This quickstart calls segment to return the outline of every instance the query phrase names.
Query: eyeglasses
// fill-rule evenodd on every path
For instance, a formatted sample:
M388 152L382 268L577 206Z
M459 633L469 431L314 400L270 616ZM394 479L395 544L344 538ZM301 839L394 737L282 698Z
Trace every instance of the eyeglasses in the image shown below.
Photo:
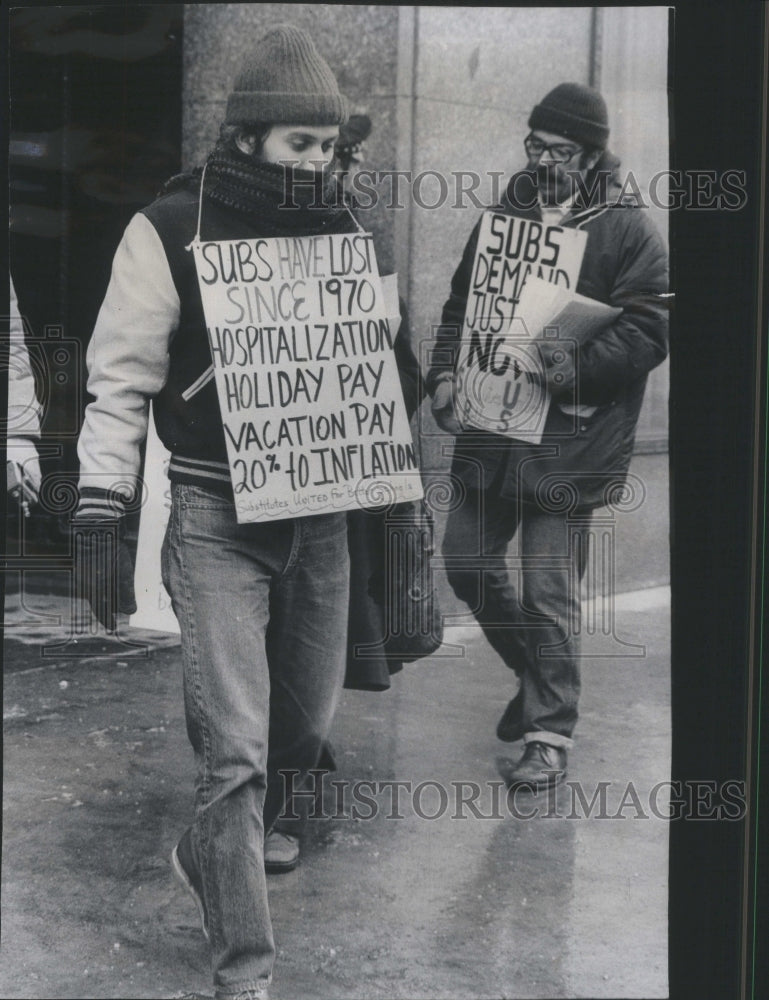
M552 160L557 163L565 163L572 159L578 152L582 151L582 147L558 143L548 144L532 134L529 134L524 141L524 145L527 155L531 158L540 158L545 152L549 153Z

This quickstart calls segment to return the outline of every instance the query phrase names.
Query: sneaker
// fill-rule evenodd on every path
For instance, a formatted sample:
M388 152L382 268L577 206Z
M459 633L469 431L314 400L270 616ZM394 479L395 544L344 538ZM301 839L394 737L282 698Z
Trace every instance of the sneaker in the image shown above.
M299 860L300 852L299 839L295 836L273 828L265 837L264 854L265 872L269 874L276 874L288 872L296 868Z
M190 840L191 832L188 828L174 848L171 857L173 871L180 882L185 888L196 903L200 917L203 933L206 939L209 940L207 914L204 901L202 881L199 873L194 864Z
M535 791L554 786L561 782L566 774L567 753L565 749L533 740L526 743L523 755L512 770L503 774L509 788L523 786Z
M497 738L505 742L515 742L523 738L524 732L522 714L523 708L520 690L510 701L498 723L496 731Z

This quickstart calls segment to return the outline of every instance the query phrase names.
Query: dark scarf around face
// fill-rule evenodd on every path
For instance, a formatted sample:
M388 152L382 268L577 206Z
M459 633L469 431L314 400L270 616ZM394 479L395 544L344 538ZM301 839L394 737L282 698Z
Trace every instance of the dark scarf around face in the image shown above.
M258 236L310 236L328 233L356 232L358 227L342 199L340 187L333 172L292 170L280 164L265 163L218 143L207 160L203 179L204 189L201 235L205 238L205 203L209 201L242 217ZM198 168L190 174L184 174L171 178L162 189L161 195L182 187L199 190L203 169Z

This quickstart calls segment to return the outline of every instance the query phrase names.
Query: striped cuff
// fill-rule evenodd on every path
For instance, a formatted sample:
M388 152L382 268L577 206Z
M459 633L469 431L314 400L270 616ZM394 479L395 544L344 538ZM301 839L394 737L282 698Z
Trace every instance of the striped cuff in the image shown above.
M232 483L228 463L209 459L197 459L173 453L170 460L168 472L171 481L191 481L200 482L204 485L211 484L221 484L231 488Z
M125 514L128 501L124 495L116 491L84 486L80 491L80 500L74 516L78 519L87 520L93 520L118 519Z

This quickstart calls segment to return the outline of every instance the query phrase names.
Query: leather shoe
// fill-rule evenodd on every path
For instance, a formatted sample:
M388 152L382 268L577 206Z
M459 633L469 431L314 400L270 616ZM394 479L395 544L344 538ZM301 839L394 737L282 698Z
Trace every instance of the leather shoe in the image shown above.
M278 874L288 872L296 868L299 860L300 852L299 839L295 836L273 828L265 837L264 852L265 873L270 874Z
M523 738L524 732L522 714L523 710L521 692L519 691L509 702L497 725L496 732L497 738L505 742L515 742Z
M506 779L509 788L525 786L534 791L558 785L566 775L567 754L565 749L537 741L531 741L526 743L523 755Z

